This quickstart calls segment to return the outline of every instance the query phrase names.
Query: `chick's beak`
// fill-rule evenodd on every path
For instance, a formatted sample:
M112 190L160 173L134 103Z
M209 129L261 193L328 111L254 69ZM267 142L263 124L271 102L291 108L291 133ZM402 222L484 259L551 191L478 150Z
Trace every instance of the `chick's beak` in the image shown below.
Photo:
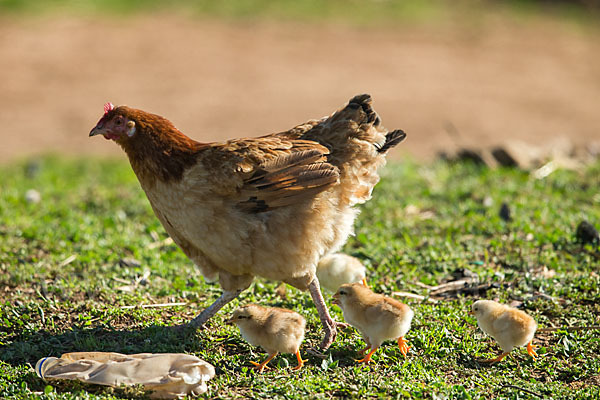
M474 315L474 313L471 309L471 311L468 311L468 315Z
M340 305L339 296L340 295L337 294L333 295L331 303L335 305Z

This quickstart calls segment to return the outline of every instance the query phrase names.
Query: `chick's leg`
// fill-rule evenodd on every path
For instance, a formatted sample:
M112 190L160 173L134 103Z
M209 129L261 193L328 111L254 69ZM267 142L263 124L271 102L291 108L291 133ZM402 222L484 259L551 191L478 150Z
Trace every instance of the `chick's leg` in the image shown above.
M399 349L405 358L407 354L408 353L410 348L407 344L408 343L404 337L402 336L400 337L399 337L397 341Z
M327 307L321 293L318 279L315 276L308 288L319 315L325 331L325 335L320 346L322 350L328 349L335 339L337 334L336 327L339 326L346 326L346 324L339 323L334 321L329 314Z
M367 281L365 277L364 279L363 277L362 282L365 287L369 287L367 283Z
M250 361L250 363L254 365L259 372L261 373L265 370L263 369L268 369L270 368L266 365L279 353L277 352L270 354L268 358L261 363L260 364L253 361Z
M360 352L358 352L362 357L365 353L366 352L371 349L371 345L370 344L368 345L364 348L358 351Z
M359 363L363 363L368 364L371 360L372 355L375 353L378 348L379 347L375 347L371 349L371 350L364 358L359 360L354 360Z
M510 353L508 352L504 352L497 357L493 359L487 360L476 360L481 363L492 364L500 361Z
M527 346L527 351L530 356L535 360L535 359L537 356L537 354L534 349L535 347L536 346L532 345L532 342L529 342Z
M195 328L198 328L202 326L212 317L224 306L231 301L240 295L244 289L239 289L237 290L232 290L230 291L224 290L222 294L214 303L204 310L197 316L193 320L188 323L188 326Z
M364 355L367 351L371 349L371 343L367 335L363 334L365 333L361 331L361 335L363 338L363 339L367 345L366 347L362 349L358 352L360 356L364 356Z
M309 360L303 360L301 357L299 350L295 353L298 361L298 365L297 366L293 368L293 370L297 370L301 369L305 362Z

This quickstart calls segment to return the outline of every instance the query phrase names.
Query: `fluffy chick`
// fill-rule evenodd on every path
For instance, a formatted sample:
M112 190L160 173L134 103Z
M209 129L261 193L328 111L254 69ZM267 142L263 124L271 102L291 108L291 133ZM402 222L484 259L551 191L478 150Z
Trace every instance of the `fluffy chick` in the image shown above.
M367 344L365 348L361 350L361 355L370 350L363 359L355 361L368 363L375 352L384 341L390 339L396 339L401 352L405 357L410 348L404 338L409 329L414 313L410 307L396 300L374 292L361 283L343 284L334 295L333 303L339 305L343 312L344 319L358 330Z
M244 339L253 345L262 347L268 354L268 358L261 363L251 362L259 372L263 372L267 365L279 352L295 354L299 363L293 370L299 370L307 360L302 359L299 352L299 348L304 338L306 321L301 315L290 310L279 308L264 307L254 304L235 309L232 318L227 322L236 324Z
M527 345L527 351L534 359L537 355L531 342L537 328L537 324L533 318L521 310L489 300L479 300L472 304L472 310L471 314L475 315L479 327L487 334L496 340L502 349L502 354L495 358L490 360L482 360L482 362L491 363L499 362L506 356L516 347Z
M325 256L318 262L316 274L319 281L322 287L331 292L335 293L340 286L347 283L361 282L367 287L365 266L357 258L341 253L336 253Z

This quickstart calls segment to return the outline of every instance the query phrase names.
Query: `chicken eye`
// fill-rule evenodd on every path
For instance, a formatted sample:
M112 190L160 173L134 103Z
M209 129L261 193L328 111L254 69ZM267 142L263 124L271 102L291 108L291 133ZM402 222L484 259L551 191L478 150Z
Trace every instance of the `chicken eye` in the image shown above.
M344 291L340 291L339 294L341 295L345 295L348 294Z
M120 125L122 123L122 119L121 118L117 118L119 119L116 119L115 123L116 125Z
M237 317L239 318L237 319L244 319L245 317L241 315Z

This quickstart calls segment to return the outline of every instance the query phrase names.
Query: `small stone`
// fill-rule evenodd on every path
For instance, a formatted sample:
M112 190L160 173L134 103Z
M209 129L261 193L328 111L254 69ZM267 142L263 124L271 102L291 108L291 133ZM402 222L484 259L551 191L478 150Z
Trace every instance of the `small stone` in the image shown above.
M512 219L511 215L511 211L507 203L505 201L501 206L499 212L499 217L503 220L507 222L511 221Z
M27 178L32 179L38 176L41 168L41 164L39 160L30 160L25 166L25 175Z
M584 244L591 243L596 243L600 242L600 237L598 232L592 224L587 221L581 221L577 227L576 232L576 241Z
M526 241L531 241L535 238L534 237L533 233L528 233L526 236Z
M119 260L119 263L121 266L133 268L137 268L141 266L141 262L133 258L123 258Z
M25 200L29 203L38 204L41 200L41 195L37 190L33 189L29 189L25 194Z
M492 197L488 196L486 196L483 201L483 206L487 208L491 207L493 205L493 201Z

